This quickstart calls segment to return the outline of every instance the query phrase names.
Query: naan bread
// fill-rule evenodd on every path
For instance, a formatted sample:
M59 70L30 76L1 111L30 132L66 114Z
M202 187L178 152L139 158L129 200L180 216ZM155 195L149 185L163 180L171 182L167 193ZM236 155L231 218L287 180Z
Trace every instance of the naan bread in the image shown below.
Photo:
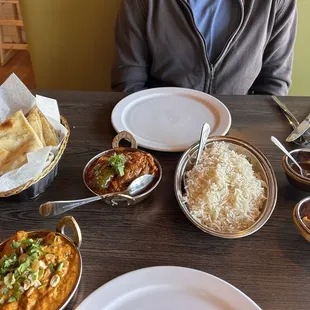
M39 110L38 109L42 125L43 133L44 138L46 146L57 146L58 144L58 140L56 132L54 128L48 121L41 111Z
M27 153L35 151L43 147L43 145L38 136L33 129L23 114L21 110L14 114L0 125L0 176L4 174L9 171L19 168L27 162Z
M29 123L34 130L38 136L44 147L46 144L44 138L42 125L40 115L37 107L34 107L29 113L27 117L27 119Z
M9 158L9 156L11 153L5 149L0 149L0 164L1 162L4 166ZM1 163L0 166L1 167L2 167Z
M58 145L58 141L57 134L55 130L51 124L48 121L44 115L39 109L38 107L34 107L29 113L27 117L27 119L32 127L39 137L41 141L44 146L54 146Z

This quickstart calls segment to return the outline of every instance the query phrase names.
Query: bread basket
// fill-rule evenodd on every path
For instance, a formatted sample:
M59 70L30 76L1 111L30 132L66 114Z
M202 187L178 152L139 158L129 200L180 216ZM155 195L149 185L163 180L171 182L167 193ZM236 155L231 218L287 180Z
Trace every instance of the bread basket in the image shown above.
M38 175L24 184L11 190L3 192L0 192L0 198L2 199L23 200L32 199L36 197L45 191L47 187L51 184L57 174L59 161L62 156L67 145L70 133L70 129L67 120L61 115L61 122L63 126L67 129L67 133L64 137L58 152L49 165Z

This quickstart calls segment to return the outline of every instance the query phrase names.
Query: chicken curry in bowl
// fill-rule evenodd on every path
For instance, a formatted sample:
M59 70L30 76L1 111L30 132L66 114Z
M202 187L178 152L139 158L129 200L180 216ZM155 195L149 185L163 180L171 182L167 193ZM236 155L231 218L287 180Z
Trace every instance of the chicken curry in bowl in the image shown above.
M148 174L158 176L158 167L152 155L148 153L134 149L116 148L113 150L105 152L100 156L95 158L90 162L85 170L84 175L85 183L91 191L99 195L116 192L120 192L126 190L130 183L137 178L143 175Z
M93 157L86 165L83 172L83 179L86 186L94 195L106 195L102 200L107 204L114 206L129 206L137 204L147 198L160 183L162 176L162 169L160 163L154 156L149 153L139 149L134 137L128 131L122 131L115 136L112 142L112 149L104 151ZM154 176L152 182L136 195L129 195L126 191L132 182L143 175L150 175ZM131 147L120 147L119 143L123 138L131 143Z

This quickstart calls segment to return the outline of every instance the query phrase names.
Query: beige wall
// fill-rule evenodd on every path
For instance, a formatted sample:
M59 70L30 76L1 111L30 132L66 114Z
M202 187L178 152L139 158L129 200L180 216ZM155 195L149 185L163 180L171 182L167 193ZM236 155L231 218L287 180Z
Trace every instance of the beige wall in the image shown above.
M293 70L293 74L292 78L293 82L292 87L290 91L290 95L310 96L310 53L309 55L310 47L309 33L310 29L310 20L309 16L310 12L310 0L298 0L298 26L297 37L295 47L294 63Z
M110 88L110 70L113 57L113 50L114 24L119 5L119 0L93 0L89 1L81 0L20 0L27 38L29 45L38 89L39 88L94 90L105 90Z

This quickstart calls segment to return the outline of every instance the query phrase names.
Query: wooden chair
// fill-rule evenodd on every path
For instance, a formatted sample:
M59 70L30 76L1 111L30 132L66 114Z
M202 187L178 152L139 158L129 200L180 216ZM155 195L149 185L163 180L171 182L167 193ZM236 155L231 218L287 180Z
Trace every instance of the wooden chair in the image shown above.
M2 4L10 3L12 6L13 20L4 19L0 19L0 65L3 66L14 56L16 50L28 50L28 45L23 42L22 33L23 22L18 12L20 11L19 4L19 0L0 0L0 13ZM5 43L4 41L3 26L15 26L17 31L17 42L9 43Z

